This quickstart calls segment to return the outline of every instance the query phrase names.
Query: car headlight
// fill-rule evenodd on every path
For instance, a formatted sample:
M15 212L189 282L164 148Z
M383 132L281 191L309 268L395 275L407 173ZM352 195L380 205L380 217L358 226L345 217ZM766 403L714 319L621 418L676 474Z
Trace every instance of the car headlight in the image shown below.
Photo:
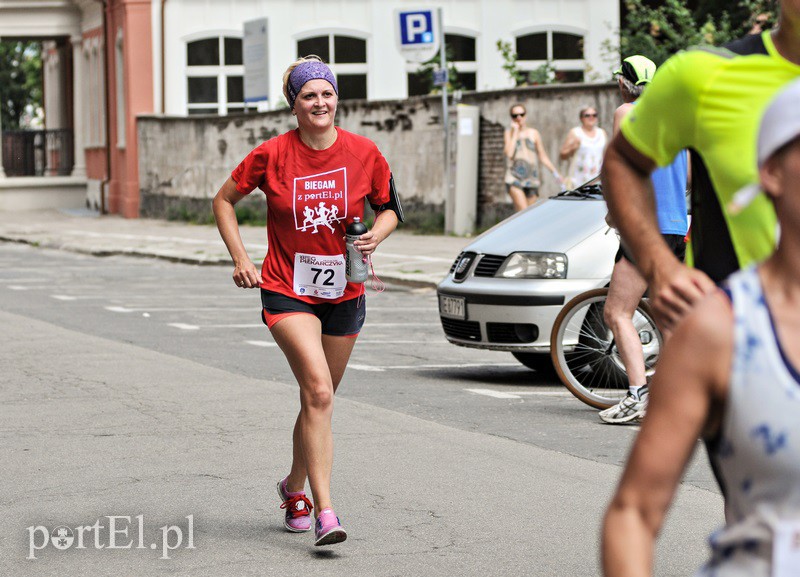
M511 254L498 270L495 276L503 278L527 278L550 279L565 279L567 272L567 258L565 254L557 253L523 252Z

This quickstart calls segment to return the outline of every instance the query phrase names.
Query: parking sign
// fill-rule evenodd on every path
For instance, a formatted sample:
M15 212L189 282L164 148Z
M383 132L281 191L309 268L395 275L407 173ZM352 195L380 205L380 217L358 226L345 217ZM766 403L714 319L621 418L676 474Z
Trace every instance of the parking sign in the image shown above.
M406 60L412 62L424 62L430 60L439 50L439 24L438 13L436 9L397 9L395 13L396 37L398 48Z

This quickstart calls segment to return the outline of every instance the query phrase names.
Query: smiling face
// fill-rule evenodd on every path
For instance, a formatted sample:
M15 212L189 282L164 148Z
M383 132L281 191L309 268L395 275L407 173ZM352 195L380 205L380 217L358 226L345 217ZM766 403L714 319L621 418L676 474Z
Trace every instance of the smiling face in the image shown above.
M307 82L301 89L294 103L294 112L297 117L299 129L316 132L322 132L333 128L335 115L338 102L338 97L331 84L327 80L315 79Z

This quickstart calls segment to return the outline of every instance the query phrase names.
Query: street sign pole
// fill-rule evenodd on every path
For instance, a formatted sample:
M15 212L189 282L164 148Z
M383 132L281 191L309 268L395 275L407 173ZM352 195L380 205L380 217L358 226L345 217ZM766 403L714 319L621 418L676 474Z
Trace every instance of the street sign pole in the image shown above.
M444 183L445 215L445 233L452 233L453 223L453 218L450 216L454 206L454 201L450 185L451 177L449 135L449 114L447 80L441 85L442 101L443 138L444 152L444 171L443 175ZM443 11L441 7L437 9L439 30L437 32L439 37L440 63L441 68L446 80L448 71L445 42L443 19Z
M443 128L444 165L443 169L445 212L445 232L453 231L454 194L451 188L451 167L449 133L449 119L447 79L447 62L442 8L424 8L416 9L406 8L395 10L395 25L397 45L400 52L408 62L424 63L435 57L438 49L440 60L440 69L434 72L434 84L442 89L442 110L441 117Z

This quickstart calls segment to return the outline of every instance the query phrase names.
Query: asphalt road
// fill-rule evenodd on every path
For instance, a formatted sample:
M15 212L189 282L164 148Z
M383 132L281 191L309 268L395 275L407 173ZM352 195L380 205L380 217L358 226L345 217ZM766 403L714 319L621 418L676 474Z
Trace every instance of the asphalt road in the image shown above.
M93 567L121 573L136 565L146 574L228 575L232 565L240 575L279 572L289 546L294 563L321 574L374 575L502 574L513 571L530 575L597 575L597 525L637 428L602 425L593 410L577 401L550 375L527 370L508 354L456 347L446 342L438 321L435 290L392 286L380 294L368 293L368 317L339 392L335 420L337 440L334 492L341 491L345 523L353 538L329 556L309 555L304 537L282 533L273 484L286 465L289 426L296 410L296 386L287 364L259 317L259 293L234 288L229 267L188 265L126 257L100 258L0 243L0 315L3 319L3 378L2 439L9 457L0 499L11 514L0 525L3 574L80 572ZM39 560L29 560L29 526L88 522L104 515L136 515L146 510L165 523L199 511L197 550L178 550L172 560L161 560L145 551L41 551ZM705 559L704 537L722 520L721 500L702 451L690 469L661 544L658 575L688 575ZM129 443L142 427L153 429L146 442L152 451L140 454ZM59 483L48 477L65 470L84 490L72 491L69 475ZM72 447L72 459L53 454L60 439ZM95 446L103 439L111 440L122 434L120 446ZM362 483L371 483L365 499L357 499ZM228 530L207 528L211 517ZM94 464L97 450L109 458ZM213 490L217 476L224 491ZM152 487L139 486L151 477Z

